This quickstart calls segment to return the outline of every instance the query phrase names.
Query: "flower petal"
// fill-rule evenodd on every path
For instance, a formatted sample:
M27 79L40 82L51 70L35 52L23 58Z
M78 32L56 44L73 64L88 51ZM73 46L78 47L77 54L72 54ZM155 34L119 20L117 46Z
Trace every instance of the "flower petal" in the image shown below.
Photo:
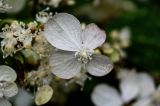
M18 92L18 88L16 84L17 83L8 83L3 87L5 88L4 91L4 96L7 97L11 97L15 96Z
M111 62L106 56L94 54L93 57L93 58L86 66L87 70L91 75L96 76L103 76L109 73L113 68L113 64Z
M15 70L14 70L10 67L5 65L1 65L0 68L0 81L9 81L14 82L16 79L17 78L17 74L16 74Z
M142 98L137 100L133 105L134 106L155 106L153 105L152 104L152 100L149 96L148 98Z
M34 106L32 105L34 102L34 95L29 92L26 90L22 88L19 88L19 91L17 95L11 98L12 103L13 101L14 106Z
M125 77L120 80L120 88L122 97L124 101L124 102L128 102L138 96L138 95L140 91L140 86L138 82L139 82L137 75L134 71L130 71L132 72L128 73L128 76Z
M37 106L45 104L48 102L49 102L49 101L51 98L53 94L53 90L49 85L45 85L41 87L40 87L37 92L35 97L35 101L36 105L39 105Z
M83 45L84 47L92 50L103 44L105 42L106 36L105 32L98 28L98 26L92 23L92 24L87 25L83 32L82 33L81 37L82 36L81 40L82 38Z
M3 92L0 88L0 98L4 97L3 96Z
M80 72L81 68L81 64L75 57L75 56L73 52L63 51L58 51L54 53L53 54L50 58L50 65L52 68L53 75L54 73L57 76L61 78L68 79L69 79L75 76Z
M12 106L11 103L7 100L3 98L0 98L0 106Z
M80 37L81 33L81 29L80 22L72 15L65 13L59 13L55 15L54 14L53 18L49 19L50 20L46 23L44 31L44 35L48 41L50 43L55 47L62 50L73 51L78 51L80 49L81 45L81 39Z
M119 94L116 89L108 85L104 84L100 84L96 86L93 91L91 95L91 99L93 103L97 106L121 106L122 104L122 100Z
M151 95L155 90L155 84L153 79L149 74L145 73L142 73L142 72L138 74L139 78L139 81L141 89L140 93L140 97L147 97Z

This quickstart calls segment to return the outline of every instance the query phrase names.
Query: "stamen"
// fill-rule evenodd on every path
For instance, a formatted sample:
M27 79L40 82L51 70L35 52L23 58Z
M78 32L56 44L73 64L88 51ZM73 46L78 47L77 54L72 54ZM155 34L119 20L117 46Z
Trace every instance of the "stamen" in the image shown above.
M92 53L89 49L83 48L82 49L82 50L75 53L75 57L76 57L79 62L80 60L83 64L87 64L91 59L92 61L92 57L93 51Z

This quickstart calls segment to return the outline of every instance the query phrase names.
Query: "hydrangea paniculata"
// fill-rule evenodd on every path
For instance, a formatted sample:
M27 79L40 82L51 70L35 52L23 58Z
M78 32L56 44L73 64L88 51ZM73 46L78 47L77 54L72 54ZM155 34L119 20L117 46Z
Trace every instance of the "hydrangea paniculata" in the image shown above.
M50 60L50 66L51 64L53 74L61 78L68 79L69 79L75 76L80 72L82 68L92 75L97 76L103 76L107 74L112 70L113 66L112 62L105 56L97 54L94 54L94 49L100 46L104 43L106 39L106 35L105 32L98 28L98 26L92 23L92 24L87 25L85 29L83 31L81 28L80 22L72 15L65 13L59 13L55 15L54 14L53 18L49 19L47 23L45 24L44 33L43 33L46 38L51 45L59 49L61 49L51 55Z

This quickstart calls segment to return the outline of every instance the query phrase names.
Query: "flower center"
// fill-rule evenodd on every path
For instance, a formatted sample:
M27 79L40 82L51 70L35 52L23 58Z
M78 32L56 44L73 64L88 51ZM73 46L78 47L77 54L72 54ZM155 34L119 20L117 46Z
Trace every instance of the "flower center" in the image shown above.
M93 59L92 58L93 51L90 50L85 48L82 48L81 51L77 51L75 54L75 55L78 60L79 62L80 60L83 64L87 64L89 61L89 60Z

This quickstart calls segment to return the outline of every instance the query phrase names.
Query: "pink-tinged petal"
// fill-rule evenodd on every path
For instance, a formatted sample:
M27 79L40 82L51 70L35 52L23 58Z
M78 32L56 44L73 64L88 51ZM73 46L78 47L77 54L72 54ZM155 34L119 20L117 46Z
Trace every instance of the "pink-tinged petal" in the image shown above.
M63 51L58 51L54 53L53 54L50 58L50 65L52 69L52 73L61 78L65 79L69 79L75 76L80 72L81 68L81 63L76 59L74 54L73 52Z
M94 54L92 57L94 58L90 61L88 62L90 63L86 64L87 71L92 75L95 76L103 76L109 73L113 68L113 64L112 63L106 56Z
M50 43L55 47L62 50L71 51L78 51L81 47L81 28L80 23L77 19L77 18L72 15L65 13L59 13L55 15L54 14L53 18L49 19L47 23L45 24L44 33L43 33L46 38L48 41Z
M81 37L83 44L84 47L92 50L98 47L99 46L100 46L105 42L106 36L105 32L103 31L99 28L98 27L98 26L92 23L92 24L87 25L85 29L83 31Z
M155 90L155 84L153 79L149 74L145 73L140 73L138 74L139 78L140 88L141 89L140 93L140 97L147 97L151 95Z
M104 84L100 84L96 86L93 91L91 95L91 99L93 103L97 106L121 106L122 104L123 103L121 98L120 95L116 89L108 85Z

